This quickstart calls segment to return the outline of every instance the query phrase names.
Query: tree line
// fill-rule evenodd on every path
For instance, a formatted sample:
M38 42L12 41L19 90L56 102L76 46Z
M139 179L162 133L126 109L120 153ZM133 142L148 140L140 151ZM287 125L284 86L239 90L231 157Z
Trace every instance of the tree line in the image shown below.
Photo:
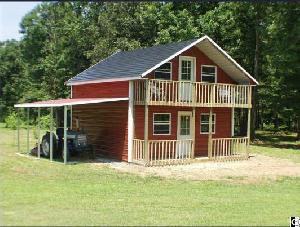
M27 102L45 99L67 97L70 92L64 84L65 81L97 62L118 50L129 50L159 44L185 40L208 35L224 49L252 75L259 81L260 85L254 92L253 129L264 129L297 131L300 139L300 9L300 5L296 3L252 3L242 2L220 3L110 3L88 2L46 2L39 5L25 16L20 23L20 32L24 35L20 41L10 40L0 43L0 120L14 111L13 104L20 102Z

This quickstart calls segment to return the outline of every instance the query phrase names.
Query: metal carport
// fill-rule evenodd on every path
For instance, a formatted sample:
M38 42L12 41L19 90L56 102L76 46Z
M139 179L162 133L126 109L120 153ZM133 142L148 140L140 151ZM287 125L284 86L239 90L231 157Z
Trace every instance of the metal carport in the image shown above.
M53 107L64 107L64 138L67 138L67 115L68 107L71 107L75 105L95 104L100 103L120 101L125 101L129 99L127 98L71 98L67 99L61 99L53 100L39 101L31 103L25 103L13 105L17 108L27 108L27 150L29 153L29 120L30 108L38 108L38 158L40 158L40 142L41 144L40 137L40 108L50 108L51 123L50 130L50 161L54 160L53 159ZM67 164L67 141L68 140L64 139L63 154L64 163ZM18 131L17 140L18 152L20 152L20 125L18 119L18 125L17 129ZM72 113L71 116L72 118Z

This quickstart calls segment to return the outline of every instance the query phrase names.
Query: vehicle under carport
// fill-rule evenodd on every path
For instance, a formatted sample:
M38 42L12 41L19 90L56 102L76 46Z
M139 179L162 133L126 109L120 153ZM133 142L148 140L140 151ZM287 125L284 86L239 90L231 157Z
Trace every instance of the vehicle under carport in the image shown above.
M42 156L49 157L51 162L55 156L62 155L64 163L67 164L70 155L76 153L86 151L86 150L91 151L93 150L92 146L87 143L87 137L84 132L72 129L72 107L76 105L81 105L94 104L117 101L128 100L128 98L85 98L75 99L69 98L71 99L61 99L53 100L41 101L30 103L16 104L15 107L18 108L27 108L27 151L30 152L29 143L29 126L30 108L37 108L38 112L37 120L38 124L37 155L38 159ZM40 125L41 117L40 118L41 108L50 108L50 131L46 133L42 138L41 136L41 123ZM54 132L53 119L54 108L63 108L63 127L58 127L55 134ZM18 152L20 152L20 125L18 122L18 131L17 140ZM71 111L70 118L69 129L68 126L68 111ZM67 138L66 140L63 138Z

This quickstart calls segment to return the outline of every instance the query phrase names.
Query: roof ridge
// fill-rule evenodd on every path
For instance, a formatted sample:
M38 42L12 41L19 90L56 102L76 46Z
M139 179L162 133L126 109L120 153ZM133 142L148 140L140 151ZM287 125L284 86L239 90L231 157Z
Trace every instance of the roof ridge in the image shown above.
M171 45L175 45L180 43L187 42L195 41L201 38L192 38L194 39L190 39L181 41L173 42L162 44L157 44L152 46L148 46L140 47L132 50L124 51L120 51L124 53L128 52L132 52L140 50L144 50L146 49L159 47Z

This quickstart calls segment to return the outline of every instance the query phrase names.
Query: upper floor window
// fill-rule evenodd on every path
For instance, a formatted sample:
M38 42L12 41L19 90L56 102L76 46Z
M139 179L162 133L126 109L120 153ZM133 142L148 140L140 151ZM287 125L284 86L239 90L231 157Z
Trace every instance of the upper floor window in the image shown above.
M181 68L182 66L181 71L181 79L184 80L191 80L192 68L192 62L188 60L182 60L181 65L182 63Z
M205 134L209 133L209 114L205 113L203 113L202 115L201 113L200 124L200 132L201 134ZM216 114L212 114L212 133L215 133L215 124Z
M154 113L153 118L153 134L156 135L170 135L171 129L171 114L169 113Z
M194 73L195 68L195 64L196 60L194 57L186 56L179 56L179 80L188 81L193 81L194 79L195 71Z
M216 66L202 65L201 70L201 81L204 82L212 83L216 83L216 74L217 68Z
M172 65L171 62L168 62L164 64L160 66L160 67L155 70L154 75L155 79L169 80L171 79L171 75L172 69L171 70Z

